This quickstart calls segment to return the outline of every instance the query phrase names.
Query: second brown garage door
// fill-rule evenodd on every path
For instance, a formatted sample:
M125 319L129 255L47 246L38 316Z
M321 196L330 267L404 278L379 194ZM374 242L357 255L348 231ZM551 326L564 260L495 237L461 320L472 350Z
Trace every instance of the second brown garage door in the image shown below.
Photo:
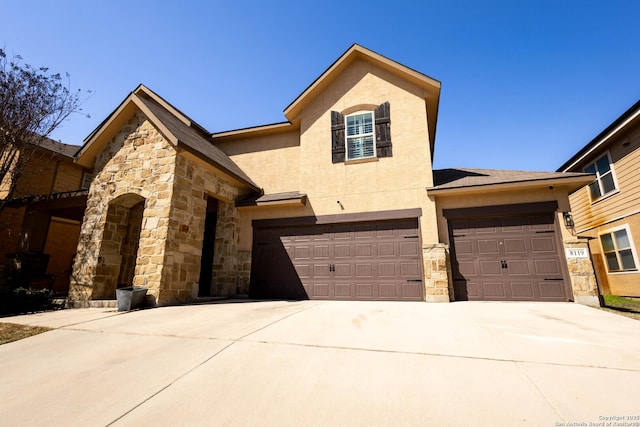
M412 300L419 301L424 299L421 262L421 250L417 219L334 224L264 227L254 226L254 237L250 289L252 297L264 298L350 300Z
M554 212L524 214L501 217L469 218L449 219L450 238L452 243L454 255L453 270L455 298L459 300L568 301L554 224Z

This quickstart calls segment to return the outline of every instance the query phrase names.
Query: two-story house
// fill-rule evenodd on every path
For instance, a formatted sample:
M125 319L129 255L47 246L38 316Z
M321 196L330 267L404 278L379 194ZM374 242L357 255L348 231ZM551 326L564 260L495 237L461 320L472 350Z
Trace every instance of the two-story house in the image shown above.
M75 161L94 172L81 232L70 295L73 304L82 305L88 300L113 298L115 289L122 286L145 286L160 305L207 296L249 295L262 298L434 301L471 300L572 301L598 305L597 288L589 260L578 253L587 245L572 236L563 219L569 215L568 193L590 182L593 176L583 173L546 173L460 169L432 170L441 82L355 44L284 109L285 122L212 134L148 88L140 84L86 140Z
M29 159L15 183L11 199L7 200L10 174L6 176L4 182L0 183L0 199L4 199L0 215L0 274L9 274L11 269L18 269L25 279L18 285L51 288L58 294L67 294L72 262L76 250L86 199L86 195L91 176L88 170L75 163L74 156L80 147L61 143L46 138L33 144L27 144L19 155ZM51 280L37 282L46 273Z
M640 161L640 102L639 100L557 170L563 172L587 172L595 175L595 179L586 186L570 195L576 234L590 239L589 245L598 280L603 293L627 296L640 296L640 264L635 242L640 242L640 183L638 171L638 165Z

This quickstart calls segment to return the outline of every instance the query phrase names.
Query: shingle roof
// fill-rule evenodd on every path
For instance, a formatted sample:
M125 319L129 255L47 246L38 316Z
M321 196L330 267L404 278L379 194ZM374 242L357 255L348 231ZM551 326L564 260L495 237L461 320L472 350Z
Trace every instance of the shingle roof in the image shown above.
M449 168L451 169L433 170L434 186L431 190L442 190L447 189L476 187L500 184L532 182L554 180L568 178L579 178L592 179L591 174L577 173L541 172L509 170L475 169L461 168Z
M178 140L178 145L213 165L257 189L259 188L243 170L237 165L221 150L210 142L207 138L208 135L203 134L199 125L189 126L161 105L150 98L140 96L139 98L144 104Z
M250 196L236 202L236 207L242 207L255 206L272 203L283 202L306 204L307 195L305 193L295 192L289 192L265 194L254 196Z
M81 147L79 146L67 144L53 140L47 137L44 137L36 134L32 134L29 142L39 147L50 151L73 159L75 154Z

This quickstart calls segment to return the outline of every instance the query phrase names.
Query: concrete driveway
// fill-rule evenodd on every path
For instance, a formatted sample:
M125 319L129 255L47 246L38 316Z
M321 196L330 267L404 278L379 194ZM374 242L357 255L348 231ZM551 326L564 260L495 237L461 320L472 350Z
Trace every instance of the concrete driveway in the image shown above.
M608 425L619 417L630 426L640 426L640 322L588 307L569 303L464 303L438 304L395 302L262 301L167 307L121 314L108 309L79 309L1 319L9 322L51 326L59 329L0 347L0 424L15 426L106 426L175 425L266 426L351 426L446 425L506 426Z

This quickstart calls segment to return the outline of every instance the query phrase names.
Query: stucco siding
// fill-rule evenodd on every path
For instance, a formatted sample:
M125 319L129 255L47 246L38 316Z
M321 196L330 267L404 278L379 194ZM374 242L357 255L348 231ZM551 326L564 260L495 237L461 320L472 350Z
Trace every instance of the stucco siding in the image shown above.
M280 132L273 134L261 136L248 136L239 138L214 140L215 145L223 151L259 186L267 193L276 193L292 191L298 191L300 184L300 139L299 130Z

